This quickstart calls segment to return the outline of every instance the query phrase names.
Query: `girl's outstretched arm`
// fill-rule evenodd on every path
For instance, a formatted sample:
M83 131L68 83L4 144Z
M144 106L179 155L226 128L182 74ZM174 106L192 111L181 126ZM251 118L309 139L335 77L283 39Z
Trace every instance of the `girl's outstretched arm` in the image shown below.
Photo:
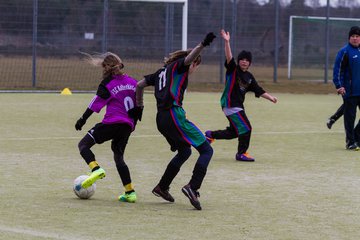
M227 63L229 63L232 58L233 58L230 45L230 34L229 32L225 32L225 31L223 28L221 31L221 35L224 40L225 44L225 52Z
M213 32L209 32L211 33L208 33L202 42L200 43L194 48L192 50L185 59L184 63L185 65L189 65L199 56L202 49L207 46L212 42L215 37L216 39L216 37Z
M273 96L266 92L260 96L262 97L269 100L270 101L274 103L277 103L277 98Z

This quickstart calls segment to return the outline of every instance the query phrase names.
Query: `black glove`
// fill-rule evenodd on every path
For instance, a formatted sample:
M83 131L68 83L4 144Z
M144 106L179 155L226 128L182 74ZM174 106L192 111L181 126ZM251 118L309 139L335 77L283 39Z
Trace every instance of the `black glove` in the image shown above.
M78 131L82 130L82 127L85 125L86 121L85 119L81 117L82 118L78 119L75 125L75 129Z
M129 116L134 119L135 122L139 121L137 120L141 121L142 119L143 107L137 107L139 106L135 107L129 110L128 113Z
M202 44L205 48L205 46L209 46L210 44L216 37L213 32L211 32L207 34L205 38L202 42Z

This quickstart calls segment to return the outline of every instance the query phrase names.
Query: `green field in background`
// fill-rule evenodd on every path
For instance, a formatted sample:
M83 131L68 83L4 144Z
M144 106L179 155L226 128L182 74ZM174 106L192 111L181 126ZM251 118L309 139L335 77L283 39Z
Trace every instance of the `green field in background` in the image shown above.
M2 78L0 82L0 89L18 89L61 90L66 87L75 90L92 90L96 89L101 78L101 68L93 66L80 58L59 59L53 58L38 58L36 64L36 77L35 88L31 87L33 83L32 60L30 57L9 57L5 58L0 58L0 66L1 64L0 74ZM282 84L305 81L309 82L323 82L324 76L324 72L323 68L294 68L292 71L292 79L288 81L287 70L287 66L280 66L277 70L277 81ZM192 83L210 83L215 84L220 83L222 77L224 81L225 69L222 64L218 63L210 62L205 58L196 72L190 76ZM138 80L142 80L143 76L154 72L162 66L162 61L131 59L123 59L125 65L124 72ZM273 83L273 75L274 71L273 66L259 66L254 63L251 67L250 70L259 82ZM333 73L329 71L330 79ZM287 92L292 92L291 89ZM222 74L219 72L223 70Z
M93 146L98 163L108 172L106 178L98 181L95 195L89 200L79 200L72 191L73 179L87 172L88 168L78 152L77 144L89 128L102 119L102 113L93 114L81 132L75 131L74 125L85 109L93 96L88 94L75 94L67 96L56 94L0 94L1 123L0 128L0 176L0 239L24 240L57 239L77 240L94 239L207 239L271 239L275 240L302 239L320 240L327 239L357 239L360 235L360 152L346 151L342 118L329 130L325 127L326 119L341 105L341 98L335 95L315 95L275 94L280 102L274 104L264 99L257 99L251 94L247 95L245 107L253 128L252 140L249 151L257 160L253 163L236 162L234 158L236 152L237 140L213 142L214 154L200 192L203 211L195 211L181 191L181 187L189 181L198 154L195 149L172 184L170 191L175 199L175 203L167 203L150 193L159 180L172 154L164 138L159 135L155 123L155 103L152 94L146 94L143 120L131 137L125 153L125 160L129 166L138 196L138 202L134 204L117 202L117 197L123 190L113 161L109 143ZM225 128L228 124L219 106L220 93L202 93L190 92L185 96L184 107L188 118L204 131L210 129L215 130Z

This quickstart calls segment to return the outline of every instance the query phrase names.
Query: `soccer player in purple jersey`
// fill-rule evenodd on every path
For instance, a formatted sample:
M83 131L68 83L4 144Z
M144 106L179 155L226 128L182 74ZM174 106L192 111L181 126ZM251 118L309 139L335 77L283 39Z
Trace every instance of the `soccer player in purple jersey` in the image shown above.
M228 120L230 125L225 130L210 131L206 131L205 134L209 142L213 142L216 139L229 139L238 138L238 149L234 159L241 161L254 161L255 159L248 154L247 150L249 147L252 127L246 115L243 103L245 99L245 94L249 91L254 92L256 97L262 97L274 103L277 103L277 98L264 91L262 87L259 86L253 75L248 70L252 60L251 52L247 51L241 51L237 58L237 64L232 55L230 44L230 33L221 29L221 35L225 42L225 49L226 61L225 65L226 69L226 78L225 87L221 99L221 107Z
M125 74L122 70L124 67L122 60L115 54L109 52L102 55L98 55L94 56L88 55L90 62L95 65L101 65L103 69L103 79L98 87L96 94L91 101L88 107L82 116L75 124L75 129L80 131L90 116L94 112L99 113L102 108L106 107L106 112L101 123L98 123L92 128L88 132L81 140L78 145L79 150L81 155L92 171L91 175L81 183L81 187L88 188L97 180L105 177L105 170L99 166L91 149L95 144L101 144L107 141L111 140L111 147L118 172L126 192L118 197L118 201L135 203L137 197L131 179L130 172L128 167L124 160L124 151L131 133L135 129L136 121L141 119L141 111L136 105L136 87L137 81Z
M195 125L186 118L184 109L182 107L183 96L188 84L188 75L195 71L201 61L200 53L203 48L211 43L216 36L212 33L208 33L204 40L193 49L184 51L180 50L170 54L168 58L165 58L165 65L155 73L148 75L138 83L136 96L138 106L143 106L143 91L146 86L155 86L155 90L154 94L157 101L157 116L156 120L158 129L168 142L173 152L177 151L177 154L170 161L158 184L153 190L153 194L170 202L174 202L174 199L169 192L169 188L171 183L178 173L181 167L191 154L191 145L198 151L200 155L194 167L192 176L188 184L182 188L182 192L189 198L190 202L197 210L201 210L201 206L198 198L199 196L198 190L200 187L206 174L207 168L213 154L213 150L203 134Z

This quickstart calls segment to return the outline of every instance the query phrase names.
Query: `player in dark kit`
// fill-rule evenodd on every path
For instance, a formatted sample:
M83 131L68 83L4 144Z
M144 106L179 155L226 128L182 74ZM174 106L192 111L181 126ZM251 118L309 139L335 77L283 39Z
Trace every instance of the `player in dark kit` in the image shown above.
M200 52L204 47L209 45L216 36L212 33L208 33L204 40L193 49L182 51L180 50L170 54L168 58L165 58L165 65L155 73L145 76L144 80L137 83L137 106L143 106L143 94L145 86L155 86L155 90L154 94L157 101L157 115L156 120L158 129L166 139L170 145L171 151L178 152L170 161L158 184L153 190L153 194L170 202L174 202L174 199L169 192L169 188L171 183L178 173L182 165L191 156L191 145L198 151L200 155L194 167L192 176L188 184L183 187L182 191L189 199L191 203L197 210L201 210L201 206L198 197L199 197L198 188L199 190L206 174L208 165L213 154L213 150L203 134L195 125L186 118L184 109L182 108L183 96L188 84L188 75L195 71L201 62Z
M122 72L124 66L121 59L116 55L112 53L107 53L103 55L95 56L88 55L90 62L95 65L101 65L103 69L103 79L99 86L96 94L80 119L76 122L75 126L76 130L81 130L87 119L95 112L99 113L102 108L106 106L106 112L101 123L96 124L83 138L78 145L80 153L92 171L91 175L80 184L85 188L89 187L97 180L105 177L105 171L98 164L93 153L90 149L94 144L101 144L107 141L111 140L111 148L114 154L114 159L118 172L126 192L118 197L118 201L135 203L137 197L131 180L129 168L124 160L124 151L131 133L134 130L137 120L141 120L141 115L139 118L139 109L135 105L136 86L137 81Z
M225 65L226 69L226 78L225 87L221 99L221 106L223 111L229 122L229 126L224 130L210 131L206 131L205 134L209 142L213 142L216 139L231 139L238 138L238 147L235 159L239 161L244 161L253 162L255 159L246 152L249 147L252 128L244 109L245 94L250 91L254 92L256 97L262 97L274 103L277 103L277 98L264 91L262 87L259 86L253 75L248 70L252 60L251 52L245 51L241 51L238 56L236 62L232 55L230 44L230 33L221 29L221 34L225 42L225 49L226 61Z

